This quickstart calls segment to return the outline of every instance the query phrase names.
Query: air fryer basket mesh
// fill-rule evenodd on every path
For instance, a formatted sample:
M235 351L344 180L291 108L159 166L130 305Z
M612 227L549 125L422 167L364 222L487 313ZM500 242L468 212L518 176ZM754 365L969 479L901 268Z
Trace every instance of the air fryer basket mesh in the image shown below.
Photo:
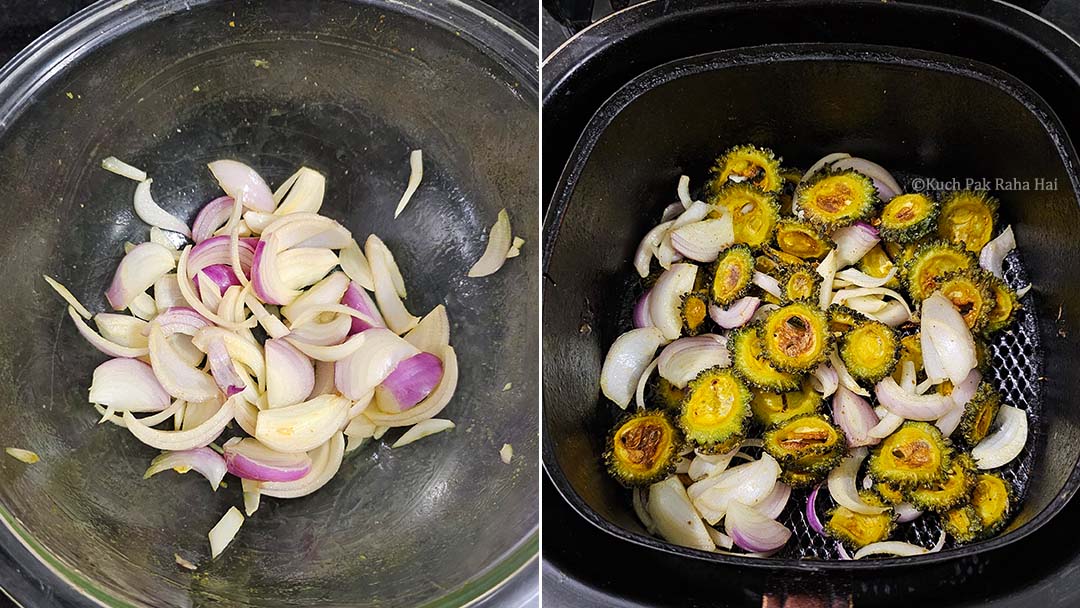
M1029 477L1033 469L1040 421L1042 361L1038 322L1032 306L1021 306L1011 327L996 333L989 342L991 357L991 373L984 379L1002 392L1004 403L1027 411L1029 426L1029 437L1021 454L1006 466L994 471L1000 474L1013 485L1018 501L1011 507L1014 514L1026 496ZM814 531L808 524L805 507L810 490L792 491L789 502L779 520L793 532L792 537L775 558L840 559L836 541ZM925 514L912 522L898 525L890 539L904 541L930 548L937 542L942 531L941 519L933 514ZM1021 257L1024 243L1018 243L1018 249L1005 258L1004 279L1015 290L1029 284ZM630 280L627 286L631 291L618 318L617 334L632 328L631 308L642 290L637 280ZM817 511L824 522L826 512L834 505L824 488L817 499ZM898 173L897 177L904 186L912 180ZM749 447L746 452L756 456L760 451ZM948 539L944 548L954 547L953 541ZM1030 294L1021 299L1022 303L1035 296ZM826 404L825 413L831 413L831 408ZM631 500L628 492L626 500Z

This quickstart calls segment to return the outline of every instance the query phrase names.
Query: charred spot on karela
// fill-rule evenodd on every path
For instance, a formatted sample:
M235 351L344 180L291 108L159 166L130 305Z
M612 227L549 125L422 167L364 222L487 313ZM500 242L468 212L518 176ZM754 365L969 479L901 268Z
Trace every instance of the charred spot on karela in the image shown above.
M939 280L937 290L954 305L963 317L969 329L973 331L979 331L986 325L995 301L991 281L986 277L994 277L989 273L981 269L969 269L953 271L945 274Z
M951 465L952 449L935 425L924 422L907 421L896 431L874 447L869 458L869 472L874 480L892 483L904 489L910 489L917 486L931 484L943 479Z
M844 334L840 342L839 354L848 371L857 381L875 384L893 371L899 358L900 341L895 331L885 324L875 320L865 320L853 329Z
M957 433L963 443L969 446L973 447L983 440L989 433L1002 404L1002 396L993 386L984 381L979 386L974 396L965 404L964 411Z
M729 451L745 437L751 414L750 404L752 396L750 390L729 368L714 367L703 371L687 385L686 395L682 403L678 423L688 442L704 452L717 453Z
M676 386L661 376L657 375L657 379L652 386L651 398L647 401L668 409L678 411L685 396L685 389L681 389Z
M835 336L839 336L853 329L869 318L866 316L846 306L839 304L832 304L826 312L830 332Z
M854 512L843 506L837 506L828 512L825 530L828 535L844 544L848 549L857 550L866 545L886 540L890 535L894 527L892 508L877 514L863 514ZM865 490L859 493L861 499L868 504L882 507L886 506L873 492Z
M708 313L709 297L707 293L701 292L690 292L685 295L682 300L680 315L683 323L683 334L689 336L695 336L702 330L708 317Z
M949 194L943 197L938 225L938 235L947 241L957 244L971 252L979 252L991 239L997 215L998 201L986 192L966 190Z
M723 187L710 197L709 203L724 210L732 216L735 243L744 244L755 249L767 244L771 239L777 222L780 216L779 203L774 192L766 192L753 185L745 183L733 183Z
M711 268L709 290L709 295L713 302L721 306L725 306L745 295L752 282L755 264L754 256L746 245L734 245L723 251Z
M908 500L918 509L925 511L944 512L968 501L975 485L975 464L970 455L964 453L952 459L952 464L947 473L945 479L927 486L915 488L908 493Z
M778 279L783 295L783 302L796 302L800 301L817 302L819 295L822 278L814 269L807 265L801 264L797 266L788 266L781 269Z
M679 431L664 410L642 410L622 418L610 433L604 459L610 474L625 487L647 486L668 477L675 469L681 442Z
M777 370L765 355L759 331L761 327L761 322L747 325L732 332L728 338L728 346L734 371L749 385L757 389L775 392L793 391L799 388L801 378L797 375Z
M914 242L929 234L935 229L940 209L938 203L926 195L918 193L898 195L886 203L881 212L879 229L882 239L903 244Z
M776 368L783 371L798 373L812 370L825 360L831 343L831 337L826 316L817 306L803 302L797 302L782 307L770 313L762 325L761 334L765 354Z
M795 205L810 223L827 232L869 217L878 201L876 189L871 179L856 171L848 169L840 171L823 170L799 186L795 195Z
M950 272L969 269L976 267L976 261L973 255L959 246L945 242L937 241L922 245L914 253L905 268L905 282L907 289L913 300L920 302L931 295L937 288L942 277Z
M947 511L943 516L945 531L959 544L964 544L975 540L983 534L984 528L978 514L972 505L966 504Z
M740 145L728 149L718 157L710 171L711 177L706 187L711 194L730 184L737 183L752 185L766 192L779 192L784 184L780 163L780 159L776 157L772 150L751 145Z
M801 472L816 473L833 468L846 451L846 442L843 432L821 414L803 414L778 423L768 429L763 435L763 449L784 466Z
M765 427L769 427L793 417L819 411L823 401L821 394L813 390L809 383L804 381L801 390L782 393L777 393L754 389L751 405L755 420Z
M859 260L857 264L858 269L869 276L877 278L883 278L887 276L897 268L893 261L888 255L880 244L876 245ZM895 274L885 285L886 287L893 288L899 287L900 283L897 275Z
M775 242L778 250L802 260L819 260L835 247L835 243L814 226L808 223L792 219L783 219L777 223L775 233Z
M988 274L988 283L993 295L993 305L988 313L986 325L983 329L984 333L989 335L1007 327L1013 322L1016 312L1020 307L1016 292L1003 280L991 274Z
M919 332L904 336L900 340L900 346L898 356L897 364L892 374L894 379L899 382L902 376L905 361L912 362L917 377L924 369L921 345L921 337Z
M997 474L989 473L981 473L976 475L974 488L971 500L971 506L975 509L983 528L985 537L998 533L1008 521L1012 506L1015 501L1013 486Z

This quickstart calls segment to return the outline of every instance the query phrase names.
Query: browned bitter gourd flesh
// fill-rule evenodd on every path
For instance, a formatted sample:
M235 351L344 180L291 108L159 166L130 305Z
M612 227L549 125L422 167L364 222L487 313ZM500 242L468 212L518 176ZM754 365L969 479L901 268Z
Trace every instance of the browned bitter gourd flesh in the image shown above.
M946 475L952 461L952 449L935 425L924 422L908 421L874 448L869 458L869 474L877 481L891 483L906 489L941 481Z
M819 365L826 358L831 341L827 317L816 305L805 302L797 302L775 310L767 317L761 330L761 336L766 354L773 366L782 371L801 373L811 370Z
M674 471L681 442L679 432L666 412L662 410L643 410L623 418L610 433L607 448L604 457L609 473L625 487L646 486L664 479Z

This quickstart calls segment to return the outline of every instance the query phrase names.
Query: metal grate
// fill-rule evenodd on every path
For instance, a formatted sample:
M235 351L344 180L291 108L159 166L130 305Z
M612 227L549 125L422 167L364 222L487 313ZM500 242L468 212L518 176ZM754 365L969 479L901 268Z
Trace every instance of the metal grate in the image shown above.
M1022 454L997 472L1013 485L1020 502L1026 498L1029 476L1034 466L1035 446L1038 439L1041 415L1041 383L1042 359L1037 319L1031 305L1020 308L1013 326L997 333L989 344L992 360L990 373L985 379L1001 391L1005 403L1027 411L1031 433ZM810 490L793 491L786 510L778 520L794 532L792 538L776 557L833 560L840 558L835 541L818 534L809 525L804 510ZM928 513L912 522L898 525L891 538L927 547L933 546L941 535L942 524L938 516ZM625 284L626 292L635 296L621 299L623 306L616 318L616 326L622 332L632 327L632 306L643 289L635 277ZM1007 256L1004 266L1004 280L1016 290L1028 284L1027 274L1016 251ZM826 489L819 493L817 504L819 516L824 519L826 512L834 505ZM945 549L955 546L950 538L946 543ZM756 456L757 450L746 450ZM1020 510L1014 504L1013 513Z

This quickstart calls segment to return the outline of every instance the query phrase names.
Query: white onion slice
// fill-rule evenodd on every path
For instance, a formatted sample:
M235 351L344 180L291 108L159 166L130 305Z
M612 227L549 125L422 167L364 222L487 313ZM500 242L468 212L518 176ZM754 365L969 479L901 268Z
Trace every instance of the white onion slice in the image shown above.
M344 272L334 272L306 290L291 303L280 308L280 312L286 319L293 320L305 314L309 309L325 305L339 303L349 286L349 278Z
M853 268L847 268L836 273L836 278L846 281L851 284L861 287L879 287L883 286L891 280L896 274L896 268L894 267L888 272L886 276L881 278L873 277Z
M700 336L680 338L668 344L661 353L658 359L659 374L681 390L703 370L718 366L726 367L730 365L730 357L724 337L713 334L705 334Z
M111 156L102 160L101 164L102 168L113 173L141 183L146 180L147 176L146 172L120 160L115 157Z
M866 400L843 387L838 387L832 401L833 409L833 417L844 432L846 437L848 446L852 448L875 445L881 440L868 434L880 421L873 409Z
M245 514L249 517L253 515L259 508L261 500L261 493L260 488L261 482L247 479L241 479L244 503L244 508Z
M878 230L869 224L861 221L846 227L835 230L831 236L836 245L837 257L836 261L838 269L848 266L858 261L880 241Z
M777 481L769 495L764 498L755 508L765 516L770 519L776 519L781 515L789 500L792 490L791 486Z
M1002 405L997 416L998 429L982 440L972 451L972 455L979 469L993 469L1004 465L1010 462L1020 454L1026 444L1028 433L1028 422L1026 412L1013 406Z
M244 207L263 212L273 212L276 206L273 195L265 181L249 166L234 160L219 160L207 164L210 170L221 187L227 195L240 202Z
M380 328L373 328L353 336L363 339L362 346L350 355L338 361L335 371L335 382L337 387L346 398L355 400L372 391L392 373L399 363L419 353L417 348L388 329Z
M1008 253L1017 247L1011 224L1004 229L1000 235L989 242L981 249L979 256L979 265L999 278L1003 278L1003 262Z
M345 424L350 403L348 399L333 395L322 395L303 403L260 411L257 416L255 437L262 443L274 450L289 453L310 451L327 442Z
M898 429L902 425L905 420L902 416L889 412L883 408L881 408L886 413L881 418L880 423L868 432L869 436L881 439L890 435Z
M405 340L422 352L436 352L442 348L449 345L450 333L450 325L445 306L441 304L434 308L422 318L416 327L411 330L404 336Z
M862 501L859 496L856 481L856 477L861 466L868 453L866 447L860 447L851 451L850 455L843 459L839 465L829 473L827 483L830 494L837 503L855 513L870 515L882 513L888 508L870 505Z
M681 175L678 181L677 190L677 194L681 204L684 208L689 208L692 203L689 187L690 180L689 176Z
M273 408L291 405L304 401L313 390L315 382L314 366L311 360L286 341L278 339L271 339L264 342L266 378L267 389L266 393L268 408Z
M650 230L642 239L636 251L634 259L634 266L638 273L643 278L648 277L651 269L651 260L657 254L657 250L674 221L664 221Z
M123 412L123 419L129 431L138 439L145 444L158 449L171 451L188 450L206 446L217 438L234 416L234 406L242 397L238 395L225 401L216 413L202 424L189 430L173 431L163 431L148 427L133 416L131 412Z
M321 208L324 198L326 178L319 172L307 167L302 167L273 193L273 200L279 204L273 215L283 215L295 213L317 213Z
M447 404L453 396L456 390L458 379L458 370L456 354L452 347L447 346L433 353L441 359L443 366L443 375L439 384L423 401L412 408L403 412L395 413L386 413L370 407L364 414L376 424L386 427L398 427L411 425L437 415Z
M883 295L892 298L901 304L910 317L910 308L902 295L895 291L884 287L867 287L865 288L847 288L834 292L832 300L832 304L849 304L849 300L868 296Z
M887 376L875 386L875 394L879 402L890 412L908 420L929 421L937 420L952 408L953 402L949 397L935 393L922 395L910 393L899 386L891 376Z
M911 503L905 502L897 504L893 507L897 523L905 523L913 521L921 516L923 512L915 508Z
M754 552L768 552L775 551L785 545L792 535L791 531L777 521L766 516L755 508L736 502L731 505L725 520L725 530L735 544L747 551Z
M190 450L165 452L152 460L149 467L144 474L143 478L148 479L158 473L171 469L181 474L185 474L190 470L195 470L208 480L211 485L213 492L217 490L227 471L224 459L215 451L207 447L201 447Z
M730 468L718 476L718 481L693 498L695 505L699 504L723 516L733 503L737 502L749 506L755 506L763 501L772 491L781 471L778 462L765 452L760 459ZM714 525L714 520L707 522Z
M662 334L666 340L674 340L680 338L682 331L682 323L680 312L683 297L693 289L698 267L692 264L680 263L673 265L658 278L651 291L649 301L649 314L654 325Z
M819 289L819 305L822 310L827 310L832 302L832 292L834 279L838 268L836 257L836 250L832 249L826 256L817 266L816 271L823 279Z
M261 238L266 239L272 234L278 234L280 246L283 250L299 247L342 249L349 246L353 241L351 232L335 220L318 214L305 212L298 212L278 217L263 229Z
M691 480L696 482L711 477L718 475L726 470L735 454L741 448L738 446L726 453L720 454L706 454L696 453L690 461L689 467L687 473Z
M511 246L507 253L507 259L517 257L521 254L521 247L527 242L523 238L516 236L513 239Z
M162 276L172 270L176 265L176 261L169 249L156 243L145 242L138 245L125 255L115 272L112 284L106 293L107 298L115 310L122 310L128 307L139 294L143 294Z
M943 548L946 536L946 532L943 527L936 545L929 549L909 543L897 541L887 541L872 543L861 548L854 554L853 559L859 559L873 555L892 555L904 557L920 555L937 552Z
M601 371L600 386L603 394L625 410L633 398L639 378L652 360L656 349L664 343L665 339L661 331L653 326L629 331L619 336L608 351Z
M856 394L865 397L869 397L871 392L859 385L857 381L851 376L842 360L838 355L835 348L830 352L829 359L830 366L836 371L839 380L839 384Z
M422 179L423 173L422 150L412 150L409 158L410 166L410 173L406 189L401 198L394 213L395 220L405 208L418 188Z
M497 220L490 230L487 244L484 252L480 259L469 269L467 276L473 278L487 276L493 274L501 268L506 260L506 256L511 244L512 235L509 217L507 210L503 209L499 212ZM370 251L367 257L371 258Z
M962 383L969 372L977 366L977 355L973 338L964 319L950 301L937 291L923 302L921 314L921 335L925 344L927 337L941 364L942 370L954 385Z
M720 219L707 219L687 224L673 229L670 234L673 248L687 258L700 262L712 262L716 260L720 252L734 242L734 232L732 214L724 212Z
M140 182L136 188L134 196L134 209L139 218L150 225L181 234L188 238L192 236L191 230L186 223L161 208L153 199L151 195L152 178Z
M898 301L892 300L887 302L883 308L877 312L867 315L893 328L898 327L911 320L910 312L905 304Z
M332 250L324 248L299 247L280 252L277 259L281 282L286 288L299 290L314 284L324 278L339 262L338 257Z
M823 362L813 371L810 377L811 387L816 391L822 394L823 399L835 394L839 386L839 378L838 374L827 362Z
M148 346L148 322L133 316L110 313L98 313L94 318L95 324L102 337L111 342L130 348L143 349Z
M308 495L322 487L332 479L340 469L345 449L345 441L343 433L337 432L328 441L314 450L308 453L312 460L312 467L308 474L299 480L288 482L263 482L260 486L260 494L280 498L296 498Z
M752 281L756 285L769 294L777 298L783 298L783 291L777 279L764 273L758 271L754 271Z
M255 294L249 291L242 300L252 312L253 316L264 329L271 338L278 339L283 338L291 333L289 328L285 326L283 322L275 316L269 313L259 300Z
M395 286L394 275L395 264L388 248L374 234L367 239L365 246L375 285L375 296L378 307L384 318L388 327L397 334L403 334L412 329L418 324L419 318L411 314L406 308L399 296L399 289Z
M743 326L752 319L761 302L760 298L752 296L747 296L732 302L727 308L723 308L713 303L709 304L708 310L710 318L722 328L731 329Z
M89 393L89 401L120 412L126 411L137 412L155 412L163 410L171 404L171 397L160 384L150 366L137 359L116 358L103 363L94 370L92 382Z
M154 319L157 315L157 308L154 299L146 293L140 293L132 300L128 307L128 311L138 318L147 321Z
M217 524L211 529L208 535L211 548L212 558L215 558L222 553L235 537L244 522L244 515L235 507L231 507Z
M375 291L375 286L372 271L369 263L363 252L354 240L348 247L342 249L339 254L339 262L343 271L348 278L355 282L368 291Z
M419 422L407 431L396 441L391 446L391 448L399 448L431 435L455 428L455 424L449 420L432 418Z
M715 549L715 545L707 531L705 526L688 497L686 491L677 477L672 476L663 481L650 486L647 505L647 512L651 517L660 536L672 543L683 546L710 551Z
M51 287L73 308L85 319L88 320L92 318L93 314L89 312L65 286L47 275L42 275L47 284Z
M191 402L210 401L218 395L219 389L213 377L182 358L175 348L168 341L159 324L155 322L150 324L149 345L149 356L154 373L161 385L170 395Z

